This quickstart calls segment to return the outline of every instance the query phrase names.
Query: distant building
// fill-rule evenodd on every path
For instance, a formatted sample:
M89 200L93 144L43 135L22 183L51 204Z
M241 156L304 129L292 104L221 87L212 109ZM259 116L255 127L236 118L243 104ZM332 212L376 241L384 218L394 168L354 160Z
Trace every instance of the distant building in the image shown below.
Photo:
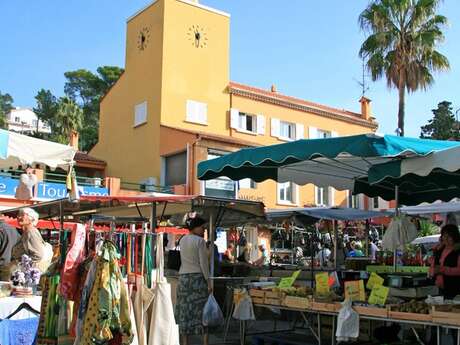
M23 108L17 107L10 112L7 116L7 122L9 130L25 134L35 132L37 132L37 123L38 125L38 133L51 133L51 130L49 126L41 121L39 121L37 116L31 109L27 108Z

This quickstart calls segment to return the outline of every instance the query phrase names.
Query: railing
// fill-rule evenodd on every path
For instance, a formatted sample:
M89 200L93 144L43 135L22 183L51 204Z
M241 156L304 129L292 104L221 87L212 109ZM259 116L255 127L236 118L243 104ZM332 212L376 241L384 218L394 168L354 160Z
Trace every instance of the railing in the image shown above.
M103 187L103 178L95 178L80 176L76 176L78 186L80 186ZM66 183L67 174L52 173L45 172L43 182L56 183ZM0 170L0 176L7 177L15 179L19 179L20 175L25 172L22 170Z
M151 184L142 184L130 182L121 181L121 188L123 189L135 191L148 192L153 192L162 193L173 194L173 187L171 186L162 186Z

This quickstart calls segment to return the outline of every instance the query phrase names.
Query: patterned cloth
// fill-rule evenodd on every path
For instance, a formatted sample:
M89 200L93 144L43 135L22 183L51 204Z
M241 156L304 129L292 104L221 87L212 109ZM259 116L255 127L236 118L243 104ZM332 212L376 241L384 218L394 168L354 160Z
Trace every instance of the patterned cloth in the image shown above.
M23 319L15 320L5 319L0 322L0 345L32 345L34 341L37 331L39 320L37 316L32 318Z
M130 344L133 336L128 306L128 296L118 264L118 254L116 248L112 242L106 241L102 247L101 255L97 259L97 265L94 284L89 299L88 308L84 318L82 335L80 344L85 345L90 345L104 343L113 339L116 332L121 333L124 344Z
M201 273L192 273L190 274L183 274L179 275L179 280L177 296L177 300L175 314L176 321L179 326L179 330L180 334L195 335L203 333L202 316L204 306L209 296L207 283L204 277Z

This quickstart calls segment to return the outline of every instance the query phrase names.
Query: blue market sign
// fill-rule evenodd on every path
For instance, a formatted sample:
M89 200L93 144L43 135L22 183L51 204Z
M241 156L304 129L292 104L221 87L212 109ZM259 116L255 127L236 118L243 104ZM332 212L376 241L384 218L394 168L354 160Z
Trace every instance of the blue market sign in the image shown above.
M41 199L46 199L51 200L56 199L60 199L64 198L68 196L66 185L63 183L39 182L35 188L37 189L36 198ZM0 177L0 197L14 197L18 186L20 182L16 179L8 177ZM82 195L105 196L109 195L108 189L104 187L78 186L79 194Z

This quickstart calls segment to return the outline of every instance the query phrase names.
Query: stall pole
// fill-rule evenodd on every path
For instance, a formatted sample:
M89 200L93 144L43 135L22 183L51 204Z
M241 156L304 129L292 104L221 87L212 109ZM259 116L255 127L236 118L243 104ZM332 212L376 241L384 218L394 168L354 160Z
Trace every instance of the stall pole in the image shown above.
M294 248L294 236L295 232L294 223L295 222L291 221L291 230L292 228L291 235L291 263L293 266L294 262L295 251Z
M152 234L153 237L156 232L156 203L154 202L151 203L150 223L150 231ZM151 253L150 253L152 258L155 258L156 238L157 237L152 238L151 249ZM155 244L153 241L154 238L155 239Z
M334 260L335 270L337 270L339 269L337 261L338 243L338 234L337 221L335 220L332 221L333 225L333 233L334 239L333 237L334 255Z
M398 217L400 216L399 201L399 187L397 186L395 186L395 216ZM395 248L393 252L393 268L394 272L396 272L397 264L397 249Z
M211 250L210 251L210 279L211 289L214 289L214 282L213 280L214 274L214 230L213 217L213 213L211 212L209 219L209 238Z

